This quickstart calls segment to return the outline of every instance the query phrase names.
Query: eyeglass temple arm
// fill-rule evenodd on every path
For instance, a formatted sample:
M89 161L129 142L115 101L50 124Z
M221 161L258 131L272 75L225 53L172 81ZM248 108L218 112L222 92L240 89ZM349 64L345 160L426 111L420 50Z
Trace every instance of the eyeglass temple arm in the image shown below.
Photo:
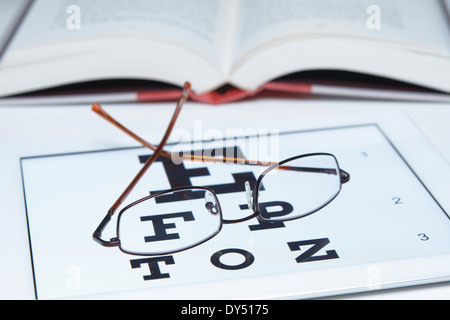
M180 156L179 154L171 153L161 149L160 155L170 159L182 160L186 160L206 162L218 162L237 163L241 164L254 165L265 166L269 167L275 164L274 162L267 162L253 160L249 160L244 158L233 158L225 157L219 158L211 156L199 155L190 155L184 154ZM93 111L134 139L136 140L144 146L154 151L158 148L155 146L140 137L136 134L131 131L116 120L110 115L98 104L93 104L92 111Z
M332 168L326 168L306 167L285 166L282 165L277 168L281 170L286 170L302 172L309 172L318 173L331 174L335 175L337 174L336 169ZM345 183L349 181L350 179L350 174L347 172L341 169L339 169L339 171L341 183Z
M198 155L187 155L183 154L182 156L162 150L160 155L170 159L175 159L180 160L180 159L205 162L221 162L242 164L249 165L253 165L270 167L278 164L275 162L252 160L241 158L233 158L225 157L219 158L210 156ZM114 125L125 133L139 142L144 146L149 148L155 151L157 147L148 142L137 135L121 124L116 120L97 104L93 104L92 110ZM288 166L280 166L279 169L284 170L306 171L324 173L332 173L328 171L334 169L310 168L304 168ZM348 182L350 175L341 168L340 173L342 183Z
M93 236L94 240L104 246L114 246L118 245L118 240L114 238L109 241L101 239L102 232L111 219L117 209L123 202L141 178L151 165L157 158L161 153L168 139L177 119L182 107L184 103L188 98L189 92L191 87L190 83L186 82L183 89L181 97L178 102L174 113L163 137L159 145L155 149L152 155L145 163L134 179L132 181L125 190L108 211L107 214L95 231L94 230Z
M170 159L177 157L177 159L182 159L194 161L209 162L221 162L236 163L250 165L254 165L270 167L278 163L273 162L249 160L244 158L231 158L225 157L219 158L210 156L198 155L183 155L181 156L167 152L161 148L160 155ZM110 115L98 104L93 104L92 111L96 113L128 135L136 140L144 146L154 151L158 148L140 137L121 124ZM285 166L281 166L278 168L282 170L305 171L331 174L330 169L320 168L313 168ZM344 170L340 169L340 173L341 183L345 183L349 181L350 175ZM249 200L250 188L247 181L246 186L248 198Z

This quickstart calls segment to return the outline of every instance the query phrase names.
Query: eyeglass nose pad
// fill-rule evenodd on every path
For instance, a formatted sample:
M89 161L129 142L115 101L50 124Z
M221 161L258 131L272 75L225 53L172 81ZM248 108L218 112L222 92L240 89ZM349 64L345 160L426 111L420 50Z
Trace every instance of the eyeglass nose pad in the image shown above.
M211 202L207 202L205 205L205 207L208 211L209 213L214 215L218 214L218 209L216 205L215 205Z
M252 209L253 205L252 204L252 193L249 181L245 181L245 188L247 200L247 205L249 209Z
M208 211L211 214L215 215L219 213L219 208L218 210L217 202L215 198L210 192L206 192L205 195L205 207Z

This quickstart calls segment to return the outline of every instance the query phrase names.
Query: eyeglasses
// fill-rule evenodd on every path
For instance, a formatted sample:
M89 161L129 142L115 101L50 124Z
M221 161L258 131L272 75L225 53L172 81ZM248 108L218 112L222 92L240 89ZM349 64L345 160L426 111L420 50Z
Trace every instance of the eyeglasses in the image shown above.
M97 103L93 105L92 110L133 138L154 151L133 180L109 210L93 234L93 239L103 246L110 247L118 246L120 250L128 254L152 256L174 253L195 247L209 240L218 234L224 224L240 223L255 218L263 222L276 222L292 220L304 217L318 211L327 205L339 194L342 184L349 181L350 175L345 171L340 169L338 162L334 155L327 153L316 153L300 155L275 163L250 160L236 157L232 158L189 154L182 155L168 152L163 149L168 139L183 105L188 98L190 84L186 83L167 129L159 145L154 146L129 130L104 111ZM246 180L245 187L248 208L253 210L247 216L232 220L224 219L221 206L217 195L211 188L200 186L181 187L155 193L138 200L122 208L117 217L116 236L108 240L102 239L102 233L114 214L144 174L160 155L178 162L181 160L266 166L267 168L252 185ZM296 209L289 208L282 214L269 214L261 208L268 203L275 205L279 203L296 203Z

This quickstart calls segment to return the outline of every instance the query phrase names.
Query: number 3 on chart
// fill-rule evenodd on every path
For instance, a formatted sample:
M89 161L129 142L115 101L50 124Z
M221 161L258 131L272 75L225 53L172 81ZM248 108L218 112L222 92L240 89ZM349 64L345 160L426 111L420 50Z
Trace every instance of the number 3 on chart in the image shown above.
M421 241L425 241L429 240L429 237L424 233L419 233L418 236Z

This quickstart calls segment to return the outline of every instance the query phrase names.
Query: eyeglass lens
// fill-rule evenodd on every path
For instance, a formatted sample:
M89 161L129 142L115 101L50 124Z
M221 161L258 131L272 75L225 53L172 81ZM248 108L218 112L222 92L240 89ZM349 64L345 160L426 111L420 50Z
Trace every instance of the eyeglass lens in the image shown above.
M318 155L301 156L280 163L280 166L274 168L265 173L258 188L258 204L266 203L289 203L294 208L287 213L285 211L282 215L272 214L264 209L261 214L261 219L265 221L284 221L303 217L320 209L334 199L340 190L341 186L339 166L334 156L326 154L316 154Z
M131 205L121 212L118 219L117 231L122 251L133 254L150 255L164 254L187 249L210 239L220 231L222 224L222 214L219 203L215 195L207 190L196 188L188 188L180 190L167 192L154 197L149 197L145 200Z

